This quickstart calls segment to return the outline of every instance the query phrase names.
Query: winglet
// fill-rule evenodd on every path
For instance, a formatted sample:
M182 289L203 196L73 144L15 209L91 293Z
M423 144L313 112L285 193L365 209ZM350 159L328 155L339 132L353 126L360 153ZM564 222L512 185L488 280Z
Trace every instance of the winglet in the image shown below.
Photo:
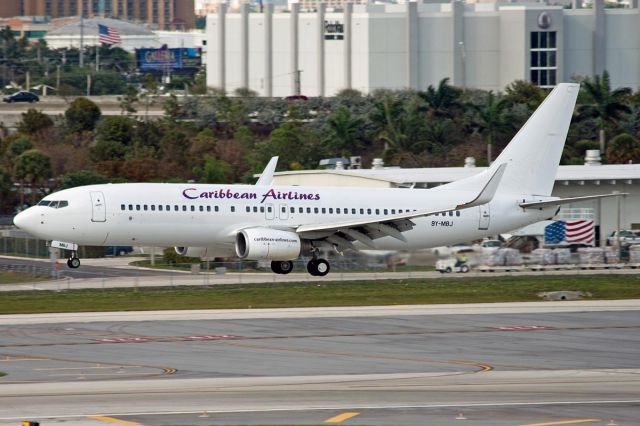
M273 156L263 171L255 185L258 186L266 186L271 185L274 175L278 160L279 156Z
M493 174L487 181L482 189L475 198L469 202L458 205L456 208L460 209L473 207L485 204L491 201L495 194L506 169L507 163L502 163L496 170Z

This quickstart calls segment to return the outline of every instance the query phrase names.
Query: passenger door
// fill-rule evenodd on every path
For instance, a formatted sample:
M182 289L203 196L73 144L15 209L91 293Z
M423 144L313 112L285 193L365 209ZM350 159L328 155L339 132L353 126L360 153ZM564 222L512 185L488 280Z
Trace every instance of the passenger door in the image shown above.
M103 192L95 191L90 192L92 207L92 222L106 222L106 207Z

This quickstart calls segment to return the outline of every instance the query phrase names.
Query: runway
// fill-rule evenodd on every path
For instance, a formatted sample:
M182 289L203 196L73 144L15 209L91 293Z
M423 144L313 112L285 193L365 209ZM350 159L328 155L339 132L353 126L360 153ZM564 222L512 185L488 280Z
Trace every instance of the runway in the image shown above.
M620 301L377 307L80 314L14 315L0 317L0 370L9 374L0 379L0 424L15 424L17 420L38 419L43 424L103 424L114 419L129 424L162 425L179 424L319 424L328 420L343 424L406 425L479 425L606 424L633 425L640 423L640 315L640 300Z

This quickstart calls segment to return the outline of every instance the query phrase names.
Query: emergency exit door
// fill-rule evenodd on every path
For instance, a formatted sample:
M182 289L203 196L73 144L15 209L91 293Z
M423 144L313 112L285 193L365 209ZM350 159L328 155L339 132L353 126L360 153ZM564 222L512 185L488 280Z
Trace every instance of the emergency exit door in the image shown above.
M99 192L90 192L92 207L92 222L106 222L106 209L104 197L103 192Z
M485 204L478 207L479 215L479 230L488 230L490 225L490 208L489 204Z

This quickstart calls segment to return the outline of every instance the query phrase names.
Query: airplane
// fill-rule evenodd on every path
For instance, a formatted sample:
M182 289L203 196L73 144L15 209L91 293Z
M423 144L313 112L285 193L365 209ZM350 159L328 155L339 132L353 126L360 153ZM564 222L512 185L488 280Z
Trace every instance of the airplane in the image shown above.
M608 194L559 199L550 195L579 90L579 84L561 83L556 86L489 168L473 176L429 189L391 188L347 188L276 186L272 184L278 157L272 158L255 185L183 184L139 183L92 185L63 190L46 196L36 205L18 214L13 220L16 226L41 239L51 240L51 246L71 251L67 264L72 268L79 268L78 245L141 245L174 248L178 254L206 259L237 256L242 259L271 261L271 270L278 274L288 274L293 268L293 260L310 255L306 270L313 276L326 276L330 270L330 262L319 256L328 249L341 253L347 250L369 249L386 250L412 250L459 243L513 230L554 216L562 204L618 195Z

